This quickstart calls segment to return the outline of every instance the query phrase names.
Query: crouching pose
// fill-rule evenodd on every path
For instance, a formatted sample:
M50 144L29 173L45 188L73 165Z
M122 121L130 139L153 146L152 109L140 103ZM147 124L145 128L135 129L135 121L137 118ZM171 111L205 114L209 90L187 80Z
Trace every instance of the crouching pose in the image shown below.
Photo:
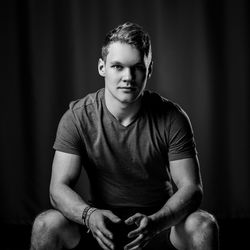
M200 170L192 126L187 115L181 107L156 93L146 89L146 84L152 73L153 66L150 36L139 25L131 23L124 23L108 33L104 41L101 58L98 63L99 74L104 78L105 87L69 104L69 108L60 120L54 145L55 152L50 185L50 197L53 208L38 215L33 224L31 242L31 250L54 249L74 249L82 240L84 249L123 249L130 250L143 249L147 250L168 249L173 246L177 249L203 250L218 249L218 227L215 217L199 208L203 194ZM85 201L73 188L80 174L83 165L89 178L91 193L91 201Z

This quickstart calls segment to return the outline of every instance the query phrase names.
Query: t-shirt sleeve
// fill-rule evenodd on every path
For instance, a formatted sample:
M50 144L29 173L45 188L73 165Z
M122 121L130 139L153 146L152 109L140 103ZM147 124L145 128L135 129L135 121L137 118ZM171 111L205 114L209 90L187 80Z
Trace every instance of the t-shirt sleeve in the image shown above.
M57 129L56 138L53 147L56 150L68 153L79 155L81 155L81 143L79 129L76 118L72 110L70 109L65 112L60 121Z
M194 137L192 126L190 120L188 116L183 109L176 105L175 108L172 113L170 122L169 135L169 146L168 155L169 161L172 161L186 158L190 158L194 157L197 153Z

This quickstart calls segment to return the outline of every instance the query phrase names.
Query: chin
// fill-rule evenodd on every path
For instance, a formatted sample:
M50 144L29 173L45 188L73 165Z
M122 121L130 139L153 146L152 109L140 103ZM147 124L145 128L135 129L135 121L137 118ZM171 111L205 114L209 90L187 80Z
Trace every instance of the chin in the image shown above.
M132 97L127 98L129 97L124 98L123 96L123 98L119 98L120 102L126 104L131 104L137 101L138 100L138 96L130 96Z

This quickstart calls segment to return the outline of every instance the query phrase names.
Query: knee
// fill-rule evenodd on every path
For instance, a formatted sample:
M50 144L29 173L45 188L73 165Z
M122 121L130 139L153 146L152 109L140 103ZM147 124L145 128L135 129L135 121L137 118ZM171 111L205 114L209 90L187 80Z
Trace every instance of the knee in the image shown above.
M50 210L46 211L37 216L35 220L34 220L32 232L34 233L45 234L53 235L57 233L63 225L62 220L63 222L63 220L59 218L64 216L59 212L55 210Z
M188 234L195 235L200 234L213 235L218 233L219 229L217 221L213 215L205 211L200 210L198 211L197 211L188 216L185 222L185 230Z
M219 229L218 224L214 216L207 212L202 210L199 210L189 215L184 221L183 221L174 227L171 231L170 239L173 245L178 249L218 249L219 241Z
M34 221L32 229L31 238L31 247L30 249L40 250L49 249L61 249L62 245L62 241L60 239L60 232L63 223L62 214L55 210L48 210L38 215Z
M60 249L65 246L67 249L71 249L75 247L79 243L80 239L80 234L79 227L75 224L64 217L59 211L55 210L48 210L38 215L34 221L31 237L31 243L32 249Z

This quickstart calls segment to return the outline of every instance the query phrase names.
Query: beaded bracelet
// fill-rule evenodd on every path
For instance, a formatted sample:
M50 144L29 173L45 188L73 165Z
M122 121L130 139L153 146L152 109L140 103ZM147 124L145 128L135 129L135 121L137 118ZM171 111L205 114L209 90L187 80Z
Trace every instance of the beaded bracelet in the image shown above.
M86 206L83 211L82 214L82 219L83 225L87 226L86 225L86 217L88 212L91 208L91 206Z
M87 214L85 220L85 224L88 229L89 227L89 219L92 213L98 209L94 207L90 207L92 208L88 209Z

